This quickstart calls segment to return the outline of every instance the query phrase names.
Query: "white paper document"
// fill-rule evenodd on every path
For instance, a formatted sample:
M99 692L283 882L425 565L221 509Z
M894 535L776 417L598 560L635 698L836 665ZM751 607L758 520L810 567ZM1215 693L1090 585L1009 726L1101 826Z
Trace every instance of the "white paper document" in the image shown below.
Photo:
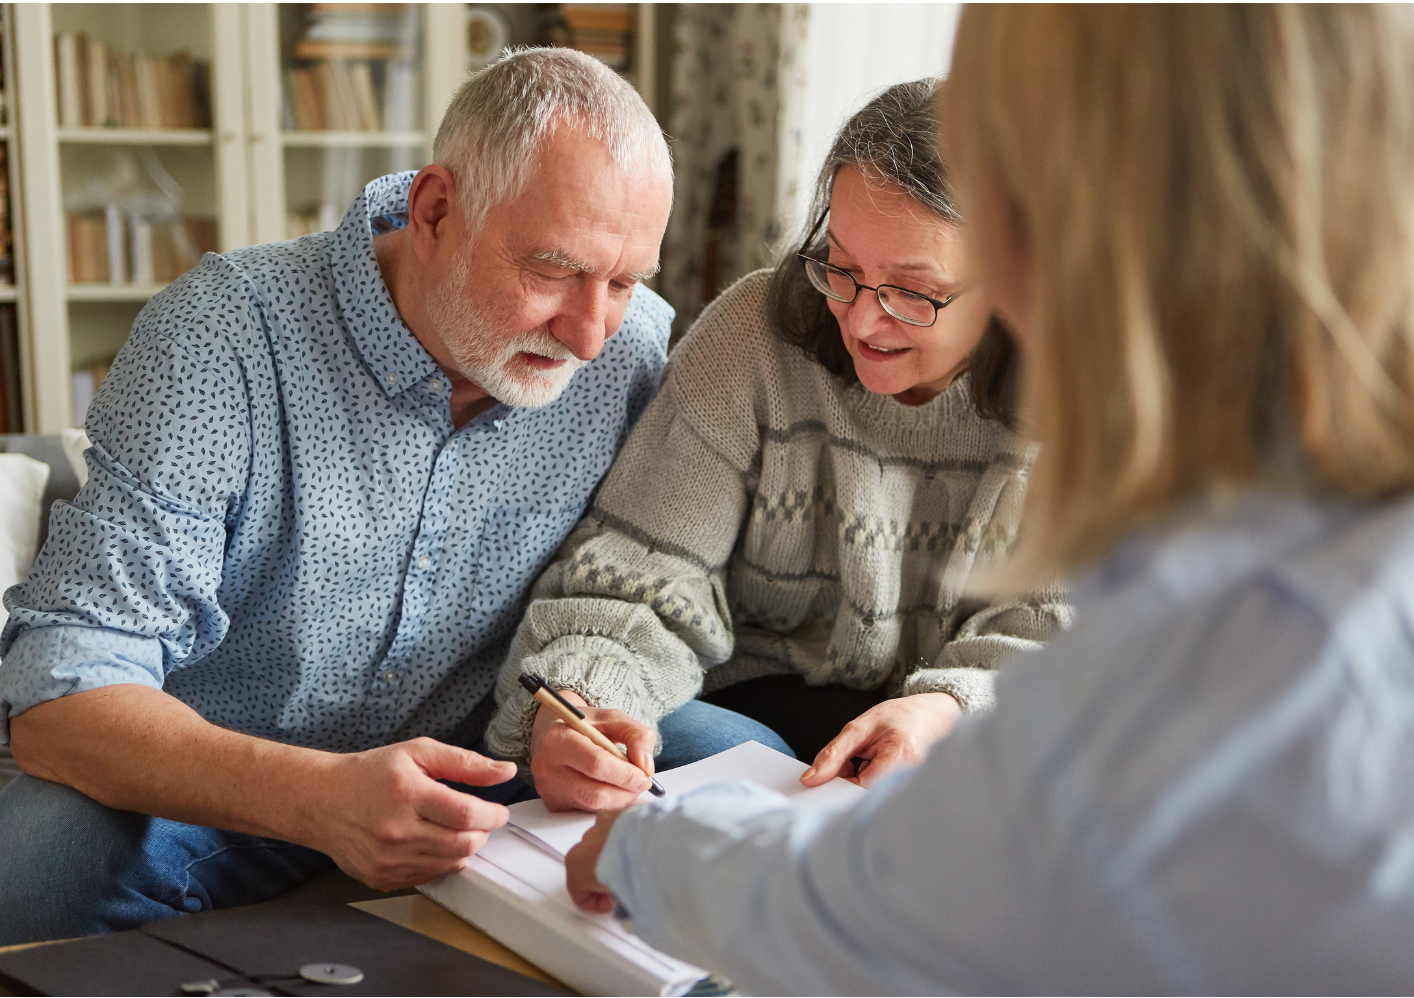
M716 755L657 775L658 780L670 798L710 784L738 780L746 780L790 797L797 806L824 807L848 806L868 791L839 777L816 788L804 788L798 780L808 765L753 741L749 741ZM549 811L540 799L511 804L509 828L516 834L553 855L561 858L577 843L594 823L594 814L579 811L558 813ZM646 792L639 798L646 802L656 799Z
M607 914L592 914L575 907L566 889L563 857L593 824L594 815L582 812L552 814L539 800L511 805L511 823L493 833L464 870L419 888L423 893L565 983L589 995L682 995L707 972L652 948ZM658 778L670 798L712 783L744 779L788 796L799 806L832 808L851 804L867 791L840 778L813 790L802 787L798 780L806 765L753 741L704 760L659 774Z

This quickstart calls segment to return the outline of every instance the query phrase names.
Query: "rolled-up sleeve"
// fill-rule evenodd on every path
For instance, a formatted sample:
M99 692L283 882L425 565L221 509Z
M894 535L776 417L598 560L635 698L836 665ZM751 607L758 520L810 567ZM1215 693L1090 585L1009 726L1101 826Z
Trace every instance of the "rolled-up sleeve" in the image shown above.
M219 322L229 322L232 278L222 260L212 257L166 293L221 304L220 319L201 310L145 309L89 411L87 429L93 445L86 454L89 480L72 502L55 502L47 541L28 579L4 593L10 620L0 640L0 738L8 742L9 719L38 704L72 693L126 682L161 687L170 672L203 657L221 642L229 623L218 598L227 534L247 486L250 453L248 409L236 359L229 353ZM182 329L171 328L176 315L183 315Z

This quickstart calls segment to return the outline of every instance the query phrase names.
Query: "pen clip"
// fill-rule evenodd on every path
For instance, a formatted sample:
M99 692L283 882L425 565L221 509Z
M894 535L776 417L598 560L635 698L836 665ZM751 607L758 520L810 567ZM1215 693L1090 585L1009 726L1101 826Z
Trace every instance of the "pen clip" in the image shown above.
M519 678L519 682L533 695L543 690L580 720L585 720L585 715L576 706L562 697L558 691L548 685L543 678L531 673L523 673Z

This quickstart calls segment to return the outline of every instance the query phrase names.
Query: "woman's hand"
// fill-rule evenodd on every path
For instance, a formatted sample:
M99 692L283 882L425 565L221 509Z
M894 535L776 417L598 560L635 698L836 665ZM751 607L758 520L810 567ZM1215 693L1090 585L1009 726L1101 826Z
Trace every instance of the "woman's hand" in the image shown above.
M587 910L600 913L612 911L614 903L608 888L597 880L595 869L602 850L615 821L626 809L598 812L594 825L566 855L567 888L575 904Z
M540 706L534 721L530 743L532 772L536 789L549 810L556 812L574 810L599 811L623 808L632 804L651 784L644 771L653 772L654 732L619 710L592 708L573 691L561 691L565 699L579 706L587 721L608 737L610 741L625 744L631 763L625 762L610 754L562 721L550 710Z
M808 787L821 785L838 776L868 787L892 769L920 762L933 744L948 734L961 713L959 702L948 693L924 693L887 700L873 707L848 724L817 756L811 768L802 775L801 783ZM852 761L855 757L865 760L856 771Z

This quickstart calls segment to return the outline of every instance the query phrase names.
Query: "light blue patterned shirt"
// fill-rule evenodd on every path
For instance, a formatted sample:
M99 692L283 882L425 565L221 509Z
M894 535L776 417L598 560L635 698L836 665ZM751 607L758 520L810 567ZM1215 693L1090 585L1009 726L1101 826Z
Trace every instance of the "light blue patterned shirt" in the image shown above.
M618 820L597 867L648 942L729 977L749 994L1365 994L1408 993L1414 985L1414 498L1372 506L1267 494L1126 544L1074 592L1078 625L1043 649L1002 669L994 714L963 720L919 768L888 781L844 814L794 813L776 795L734 783L632 811Z
M673 311L646 288L637 289L621 328L555 403L536 410L496 406L454 430L445 376L399 316L376 264L369 220L404 213L411 172L372 181L335 231L207 257L145 307L88 414L90 480L72 503L55 504L47 542L28 580L5 594L10 615L0 666L0 732L14 714L63 695L124 682L163 688L218 725L294 744L351 752L422 734L472 745L481 733L467 716L491 690L531 582L580 517L620 446L659 384Z

